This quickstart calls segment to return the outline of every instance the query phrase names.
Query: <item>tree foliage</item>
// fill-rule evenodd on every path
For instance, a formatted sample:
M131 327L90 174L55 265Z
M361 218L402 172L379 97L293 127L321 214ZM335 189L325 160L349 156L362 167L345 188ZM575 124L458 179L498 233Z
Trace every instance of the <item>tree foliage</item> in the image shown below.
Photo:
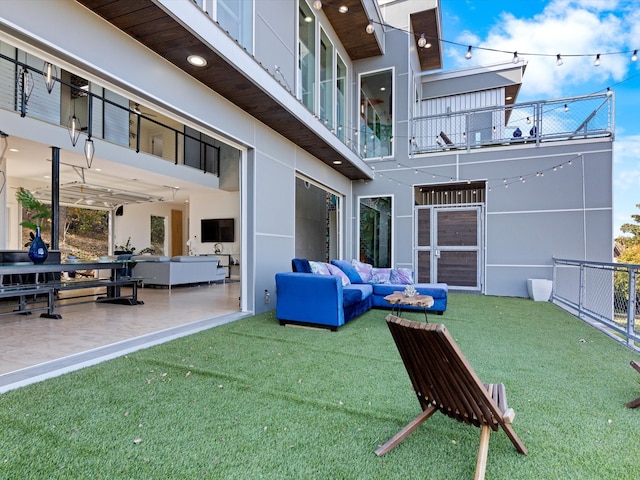
M620 228L621 232L628 235L621 236L616 238L616 241L624 247L629 247L635 245L640 245L640 214L634 214L630 216L636 224L628 223L623 224ZM640 208L640 204L636 204L636 208ZM639 263L637 262L624 262L627 263Z
M97 239L106 240L108 235L108 212L101 210L96 210L73 207L67 207L64 213L65 219L65 229L68 234L88 236ZM61 209L61 217L63 216L62 207Z
M21 222L20 225L34 230L38 227L43 227L43 221L50 221L52 213L49 207L34 196L33 193L26 189L20 187L16 194L16 199L21 206L25 209L24 218L28 219Z
M640 264L640 214L635 214L631 216L636 225L630 223L626 223L621 226L620 230L627 235L616 238L616 242L622 246L622 252L617 258L617 262L623 264ZM614 275L614 285L616 305L616 309L626 311L628 307L629 291L629 276L627 272L616 271ZM636 281L636 309L640 308L640 285ZM640 204L636 204L636 207L640 208Z

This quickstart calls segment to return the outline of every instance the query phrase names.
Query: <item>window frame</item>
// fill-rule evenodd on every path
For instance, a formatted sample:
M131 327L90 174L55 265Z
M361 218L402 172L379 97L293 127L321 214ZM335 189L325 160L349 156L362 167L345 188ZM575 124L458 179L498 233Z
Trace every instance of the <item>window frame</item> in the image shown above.
M365 195L357 197L357 212L356 217L357 223L356 234L356 238L357 252L356 250L357 259L366 263L371 263L374 267L387 268L393 268L395 257L394 253L395 237L394 232L395 234L395 196L392 194L380 194L378 195ZM374 262L370 262L363 260L362 254L361 241L362 223L361 219L363 200L370 199L376 199L379 198L388 198L390 203L389 214L389 226L390 230L389 234L388 255L388 265L386 264L382 266Z
M366 160L394 157L394 146L393 138L395 130L395 90L396 86L395 77L395 67L390 67L370 71L362 72L358 75L359 106L358 117L358 150L362 158ZM367 124L362 120L368 115L378 115L378 112L370 98L366 96L363 90L363 79L383 74L390 74L390 93L387 95L391 104L389 111L385 114L392 119L389 123L378 122L380 132L377 138L382 141L382 126L385 125L390 127L386 141L387 151L383 153L381 143L379 149L372 150L366 142L370 137L369 131L365 130Z

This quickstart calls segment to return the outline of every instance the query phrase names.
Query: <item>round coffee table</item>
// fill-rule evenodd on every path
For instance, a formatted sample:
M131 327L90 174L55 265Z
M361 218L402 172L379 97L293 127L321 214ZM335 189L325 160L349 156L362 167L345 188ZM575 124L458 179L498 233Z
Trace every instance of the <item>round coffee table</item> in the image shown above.
M407 296L401 291L397 291L384 297L385 300L392 305L392 315L395 309L395 315L399 317L401 314L403 306L416 306L424 308L425 320L427 322L427 309L434 305L434 299L430 296L417 294L413 296Z

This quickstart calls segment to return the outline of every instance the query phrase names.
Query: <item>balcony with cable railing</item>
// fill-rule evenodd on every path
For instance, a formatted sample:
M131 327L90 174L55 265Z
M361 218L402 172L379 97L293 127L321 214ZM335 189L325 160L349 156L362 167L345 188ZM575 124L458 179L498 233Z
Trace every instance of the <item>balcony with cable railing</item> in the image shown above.
M412 155L453 150L458 151L487 147L521 145L526 144L537 147L543 142L578 140L613 136L614 128L614 95L608 90L606 93L508 105L491 106L475 109L442 113L417 117L412 120L412 135L410 139L410 151Z

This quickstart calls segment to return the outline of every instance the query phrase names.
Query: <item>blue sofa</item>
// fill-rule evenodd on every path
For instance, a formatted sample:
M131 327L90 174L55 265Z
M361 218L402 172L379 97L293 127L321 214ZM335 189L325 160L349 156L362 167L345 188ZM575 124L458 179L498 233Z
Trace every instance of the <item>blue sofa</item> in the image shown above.
M335 260L331 262L343 271L336 274L324 274L312 273L309 262L303 259L294 259L292 263L294 272L276 273L276 287L277 293L276 316L280 324L295 323L309 325L317 325L336 330L345 323L374 307L391 309L393 306L384 300L385 296L397 291L404 290L407 284L375 283L375 279L365 283L355 270L349 267L349 262ZM436 284L413 284L418 294L429 295L434 298L434 305L427 310L441 315L447 308L448 284L438 283ZM422 307L407 306L402 309L423 311ZM344 276L350 279L346 282Z

